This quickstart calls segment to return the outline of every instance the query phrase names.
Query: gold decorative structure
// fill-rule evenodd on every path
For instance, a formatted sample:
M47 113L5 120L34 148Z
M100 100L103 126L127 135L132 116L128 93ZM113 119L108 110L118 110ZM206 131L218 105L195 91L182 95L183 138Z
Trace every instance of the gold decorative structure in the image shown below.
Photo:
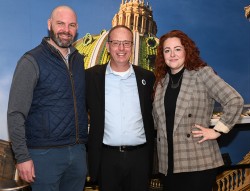
M132 63L135 65L139 65L144 68L150 70L154 70L154 62L156 54L156 51L159 40L156 36L157 31L157 27L156 23L153 18L153 12L151 7L148 2L146 3L142 0L122 0L120 7L118 11L114 16L112 20L112 26L120 25L124 25L130 28L133 32L134 37L133 42L133 46L132 55L130 61ZM88 68L98 64L104 64L108 62L110 58L105 46L107 41L108 31L103 30L98 34L93 34L87 33L85 36L78 40L73 44L84 57L85 68Z
M217 176L216 182L217 184L217 189L213 191L250 191L250 168L246 168L244 169L237 169L233 170L225 171L221 174ZM249 152L240 163L237 164L250 164L250 152Z

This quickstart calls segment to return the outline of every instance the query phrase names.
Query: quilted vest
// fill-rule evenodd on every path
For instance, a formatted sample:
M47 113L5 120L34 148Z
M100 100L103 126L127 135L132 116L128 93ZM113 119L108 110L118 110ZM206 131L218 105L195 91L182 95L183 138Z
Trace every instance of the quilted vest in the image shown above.
M62 57L57 50L48 43L45 37L41 44L27 53L34 57L39 68L39 79L33 93L33 98L29 113L25 124L26 126L26 131L27 145L29 148L54 147L74 144L77 143L87 143L88 123L85 99L85 73L83 63L83 56L78 53L75 49L69 56L69 70L67 67Z

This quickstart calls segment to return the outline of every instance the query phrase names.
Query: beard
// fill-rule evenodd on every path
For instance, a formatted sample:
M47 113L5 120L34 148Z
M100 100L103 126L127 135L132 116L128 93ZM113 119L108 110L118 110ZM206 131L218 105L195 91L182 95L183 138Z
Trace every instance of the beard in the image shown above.
M62 48L67 48L72 45L74 38L72 34L71 36L71 34L67 32L63 32L55 33L51 24L51 30L49 31L50 37L55 43L58 46ZM70 38L67 40L60 38L60 35L66 35Z

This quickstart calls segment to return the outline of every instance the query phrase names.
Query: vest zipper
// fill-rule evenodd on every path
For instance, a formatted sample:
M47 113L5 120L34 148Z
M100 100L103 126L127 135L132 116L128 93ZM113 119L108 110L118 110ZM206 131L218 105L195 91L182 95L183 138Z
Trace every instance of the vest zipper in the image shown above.
M67 65L66 61L65 59L59 50L57 50L57 51L62 58L66 66L68 70L71 83L72 91L74 106L75 118L76 134L76 144L79 144L80 143L79 138L79 132L78 115L77 106L76 102L75 89L73 76L72 69L71 60L69 56L68 63L68 68Z
M79 141L79 129L78 118L77 103L76 105L77 100L76 102L75 89L73 75L71 68L70 62L69 64L69 69L70 67L69 71L72 88L72 91L74 103L75 118L76 130L76 142L78 145Z

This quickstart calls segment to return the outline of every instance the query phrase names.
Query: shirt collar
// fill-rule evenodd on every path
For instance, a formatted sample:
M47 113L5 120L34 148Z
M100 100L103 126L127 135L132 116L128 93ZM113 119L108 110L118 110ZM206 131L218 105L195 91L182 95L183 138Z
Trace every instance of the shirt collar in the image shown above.
M110 61L109 60L106 70L106 75L111 74L112 74L116 75L112 69L110 65ZM128 74L125 76L129 76L128 77L133 74L135 73L133 67L131 63L128 65L130 65Z
M68 48L68 52L65 57L65 58L67 61L71 52L70 48Z

